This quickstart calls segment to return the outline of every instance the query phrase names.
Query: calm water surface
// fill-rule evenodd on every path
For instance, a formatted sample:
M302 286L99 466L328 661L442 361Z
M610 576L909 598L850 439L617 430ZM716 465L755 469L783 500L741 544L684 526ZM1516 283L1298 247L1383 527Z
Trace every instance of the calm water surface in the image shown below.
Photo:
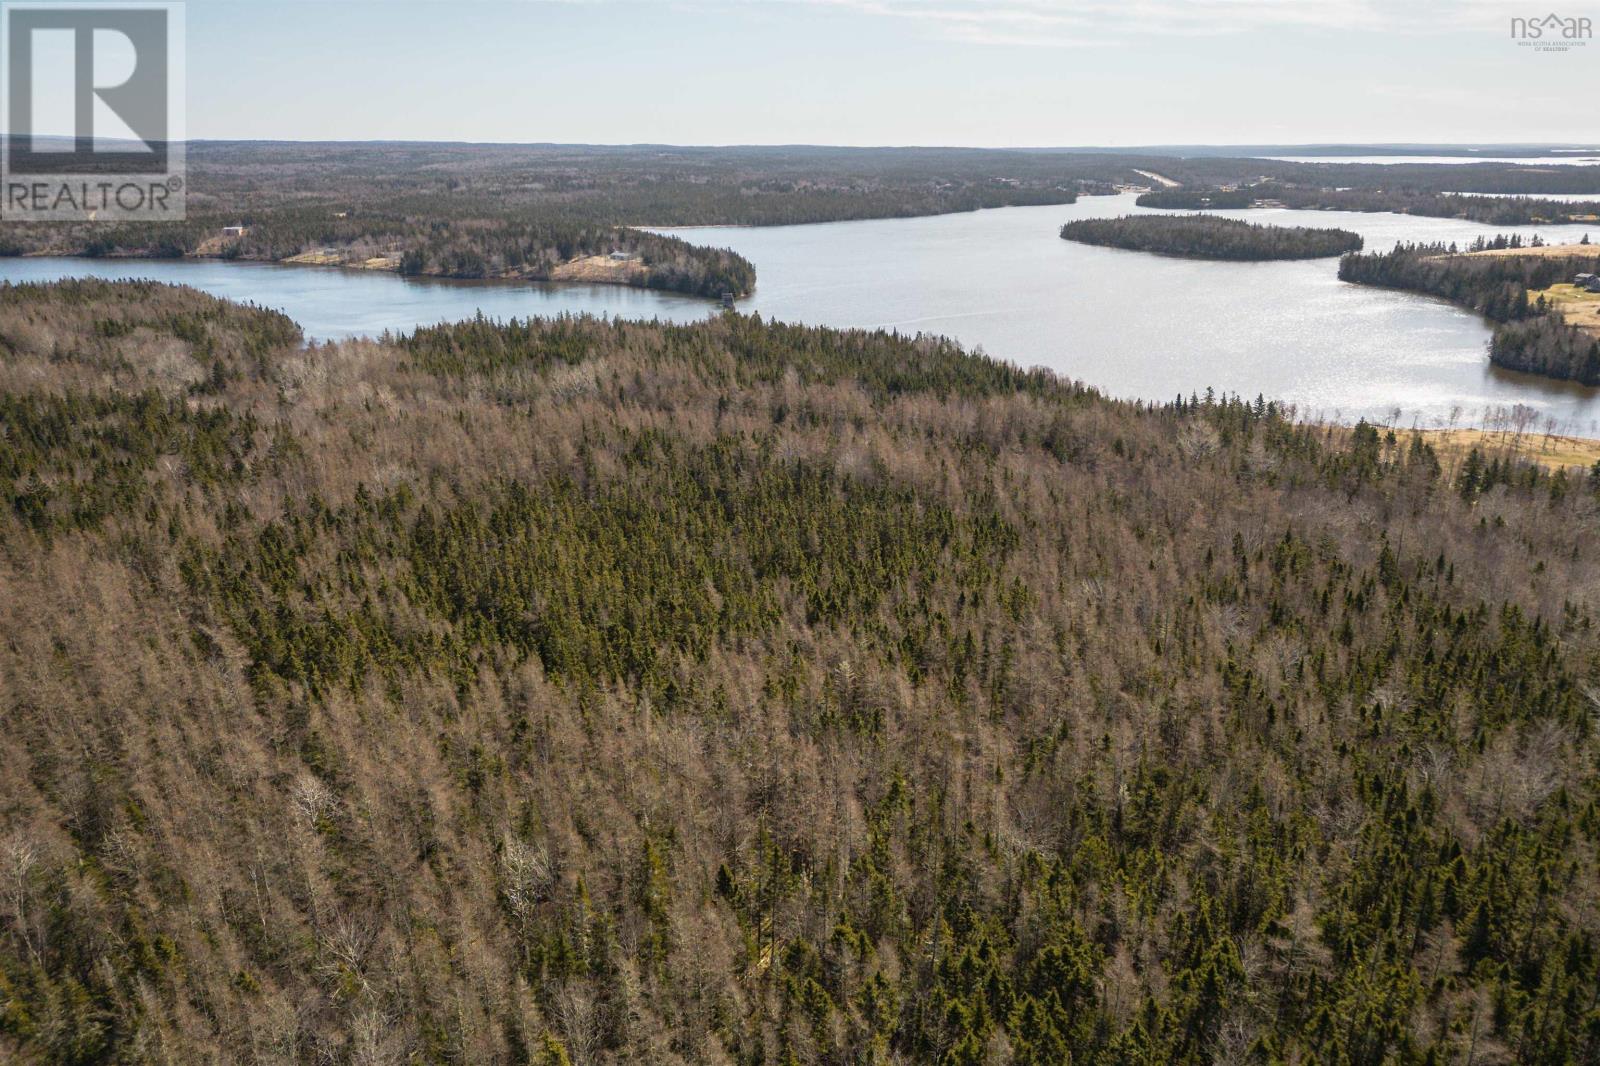
M698 242L731 247L758 264L758 292L740 306L778 319L945 334L1017 363L1048 366L1117 396L1166 399L1206 388L1286 399L1308 414L1345 419L1397 417L1405 424L1480 424L1521 403L1575 431L1600 432L1600 398L1597 391L1496 370L1484 356L1489 329L1477 316L1424 297L1341 283L1333 259L1269 263L1205 262L1088 246L1059 239L1059 223L1075 218L1145 212L1128 196L1084 198L1072 206L1006 209L923 219L844 223L784 228L702 228L670 232ZM1386 250L1399 241L1458 242L1497 232L1539 233L1553 241L1578 240L1584 226L1499 227L1395 214L1253 209L1216 214L1281 225L1335 226L1361 233L1369 250Z
M758 265L758 291L739 303L742 311L811 324L945 334L1018 364L1046 366L1117 396L1163 400L1208 388L1291 401L1309 416L1396 419L1405 424L1482 424L1520 403L1574 431L1600 435L1600 397L1592 390L1496 371L1484 357L1489 330L1477 317L1426 298L1340 283L1334 259L1281 263L1202 262L1092 247L1060 240L1057 229L1068 219L1141 212L1128 196L1085 198L1075 205L1003 209L948 216L769 228L702 228L670 231L697 243L731 247ZM282 309L317 340L375 333L484 314L494 318L580 313L690 321L716 312L707 301L611 286L525 285L423 281L367 272L222 262L0 259L0 281L46 280L65 276L142 277L185 283L220 296ZM1389 214L1257 210L1218 213L1270 223L1338 226L1362 233L1369 249L1386 249L1398 241L1466 241L1511 228ZM1521 227L1552 240L1577 240L1585 227Z
M188 285L230 300L251 302L283 311L300 324L309 339L325 340L364 336L473 317L478 311L496 319L568 313L637 318L663 317L686 322L709 314L708 301L610 285L473 282L406 278L384 272L213 260L126 260L43 257L0 260L0 282L48 281L64 277L143 278Z

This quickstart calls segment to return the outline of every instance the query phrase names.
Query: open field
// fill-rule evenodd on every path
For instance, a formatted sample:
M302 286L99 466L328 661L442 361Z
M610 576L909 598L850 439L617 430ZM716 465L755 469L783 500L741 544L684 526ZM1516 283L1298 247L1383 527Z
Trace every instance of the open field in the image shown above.
M1600 293L1586 291L1568 283L1554 285L1542 290L1530 291L1529 296L1532 301L1542 297L1570 325L1584 330L1592 335L1600 336Z
M1453 473L1474 447L1487 458L1515 459L1537 463L1548 469L1575 468L1588 469L1600 460L1600 440L1560 434L1548 434L1535 430L1455 428L1451 429L1424 429L1392 428L1396 448L1403 450L1408 447L1413 435L1420 435L1435 451L1442 467L1448 473ZM1328 434L1343 446L1348 444L1353 432L1349 426L1328 426ZM1379 426L1380 435L1391 432L1390 428Z
M1470 252L1458 253L1463 258L1498 257L1522 257L1555 258L1584 257L1600 254L1600 244L1565 243L1532 247L1501 248Z
M1534 432L1517 433L1510 431L1470 429L1420 430L1425 441L1433 446L1446 466L1466 456L1474 446L1488 456L1511 456L1539 463L1550 468L1573 467L1589 468L1600 461L1600 440Z
M317 250L302 253L287 257L280 261L288 264L326 266L341 266L348 265L344 256L336 251Z

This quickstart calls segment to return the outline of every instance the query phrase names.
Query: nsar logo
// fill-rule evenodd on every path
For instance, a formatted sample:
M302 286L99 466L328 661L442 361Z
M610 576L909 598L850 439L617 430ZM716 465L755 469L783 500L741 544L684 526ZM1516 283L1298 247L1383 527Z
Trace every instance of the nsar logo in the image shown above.
M1530 47L1538 51L1565 51L1586 45L1593 35L1592 19L1585 17L1567 17L1552 13L1542 17L1512 17L1511 22L1511 38L1520 46Z

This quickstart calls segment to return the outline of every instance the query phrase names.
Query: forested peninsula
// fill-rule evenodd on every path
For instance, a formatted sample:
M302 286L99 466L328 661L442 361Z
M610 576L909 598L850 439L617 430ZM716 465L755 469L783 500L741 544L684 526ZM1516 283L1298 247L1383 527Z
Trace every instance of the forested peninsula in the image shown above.
M1339 277L1346 281L1408 290L1438 297L1483 315L1495 326L1489 349L1490 361L1504 368L1592 385L1600 384L1600 331L1593 323L1592 305L1600 304L1600 295L1579 290L1570 283L1575 277L1600 271L1600 249L1587 244L1554 246L1503 234L1460 249L1456 245L1400 244L1389 252L1347 256L1340 261Z
M1358 234L1340 229L1272 226L1197 214L1193 215L1144 215L1078 220L1065 224L1060 231L1061 238L1089 244L1195 258L1235 260L1278 260L1330 257L1361 249L1363 242Z
M150 283L69 282L0 291L0 804L0 1059L17 1062L841 1063L1577 1063L1600 1056L1600 741L1595 722L1600 475L1548 470L1477 449L1457 459L1404 432L1299 425L1274 403L1203 397L1129 404L926 337L797 327L731 314L687 326L573 318L435 326L397 337L307 346L284 316Z

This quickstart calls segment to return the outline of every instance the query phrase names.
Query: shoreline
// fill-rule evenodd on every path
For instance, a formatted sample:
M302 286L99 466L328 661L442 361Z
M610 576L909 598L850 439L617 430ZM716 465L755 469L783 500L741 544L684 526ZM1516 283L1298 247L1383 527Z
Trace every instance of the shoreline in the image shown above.
M463 277L433 273L404 274L397 267L368 265L364 262L317 261L310 252L279 260L245 256L195 255L166 256L123 254L89 255L30 251L10 258L22 260L35 259L73 259L87 262L150 263L233 263L294 269L307 268L342 271L360 275L387 275L400 280L455 284L584 286L599 285L678 296L715 305L719 298L701 294L639 284L616 278L565 276L538 277L521 275ZM575 258L557 268L581 268L587 261L600 256ZM747 298L755 292L753 287L749 292L738 294L737 299Z

